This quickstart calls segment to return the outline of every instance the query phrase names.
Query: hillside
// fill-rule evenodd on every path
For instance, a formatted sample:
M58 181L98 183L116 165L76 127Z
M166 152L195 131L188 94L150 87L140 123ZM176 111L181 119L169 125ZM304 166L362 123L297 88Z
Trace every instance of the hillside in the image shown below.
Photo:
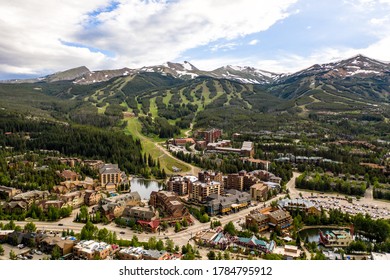
M337 95L346 95L351 98L357 98L363 100L369 99L379 101L390 101L390 64L377 61L360 55L348 59L328 64L319 65L317 64L311 67L290 75L279 78L275 83L269 85L268 91L280 97L288 99L296 98L306 94L311 90L320 89L330 94Z
M347 60L328 64L314 66L291 75L279 75L246 67L223 67L213 72L217 76L225 76L229 73L230 77L221 78L211 77L187 62L183 64L167 63L163 65L132 72L128 68L112 71L92 72L83 67L52 75L39 82L18 84L0 84L0 93L2 97L0 104L3 109L61 121L95 126L105 128L117 126L125 127L122 116L134 116L142 125L142 133L154 139L164 139L183 134L192 124L194 128L222 127L226 132L271 131L281 130L306 132L327 131L334 133L350 133L354 135L379 135L388 139L390 111L388 100L389 96L389 65L362 56L358 56ZM106 81L100 82L88 83L83 77L90 77ZM265 81L254 83L246 82L255 77L249 75L256 75ZM232 80L232 75L237 75L241 73L240 81ZM348 122L340 127L341 121ZM181 72L182 77L174 77Z

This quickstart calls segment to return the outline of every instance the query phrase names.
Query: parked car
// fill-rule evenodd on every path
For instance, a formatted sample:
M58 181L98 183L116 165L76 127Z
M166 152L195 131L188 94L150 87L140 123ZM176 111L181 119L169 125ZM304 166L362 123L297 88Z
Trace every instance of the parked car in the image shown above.
M24 244L21 244L17 245L17 248L22 249L25 247Z

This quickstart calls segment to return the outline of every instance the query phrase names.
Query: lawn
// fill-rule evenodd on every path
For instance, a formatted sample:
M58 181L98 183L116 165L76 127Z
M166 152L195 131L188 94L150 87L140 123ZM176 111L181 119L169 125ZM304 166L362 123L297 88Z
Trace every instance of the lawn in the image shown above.
M141 124L137 118L125 118L128 124L125 130L125 133L130 134L134 137L140 139L143 147L144 152L151 155L155 159L159 159L160 161L161 168L165 169L167 174L173 174L172 166L174 166L181 169L184 173L190 170L188 166L169 156L164 153L157 147L158 143L152 139L145 136L141 133Z

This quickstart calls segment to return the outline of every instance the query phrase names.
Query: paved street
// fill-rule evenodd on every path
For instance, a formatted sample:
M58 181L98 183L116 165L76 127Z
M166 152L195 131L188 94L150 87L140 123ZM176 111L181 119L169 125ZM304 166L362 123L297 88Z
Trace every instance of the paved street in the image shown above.
M178 233L174 232L173 228L169 228L166 232L157 233L134 233L130 228L121 228L112 223L106 225L98 224L97 228L106 228L111 231L116 232L118 238L127 239L131 239L134 234L137 235L140 241L147 241L150 237L154 236L159 239L163 239L167 237L173 240L175 244L181 246L187 244L191 238L199 231L209 228L210 223L203 224L194 218L193 219L196 224ZM72 213L72 216L61 220L57 222L34 222L39 230L53 231L72 230L77 233L80 232L84 224L74 223L73 220L77 210ZM361 198L359 202L354 201L354 206L363 205L367 205L370 207L364 207L363 213L367 212L369 209L376 210L372 208L374 205L382 209L387 209L390 216L390 204L382 201L373 200L372 196L366 196L368 197ZM239 220L244 218L251 211L264 205L260 202L259 206L246 208L237 213L235 213L219 218L215 217L211 218L220 220L223 225L231 221L237 224ZM295 188L295 180L301 173L294 172L291 180L287 184L287 188L289 191L291 198L298 198L300 193L306 198L310 196L312 192L301 190ZM336 194L321 194L321 198L317 199L325 203L335 200ZM273 201L284 197L284 194L279 194L278 196L266 202L268 206ZM337 206L344 205L346 206L351 204L344 200L340 200ZM23 226L28 222L22 222L16 221L15 223L19 225ZM339 195L340 198L346 197L343 195ZM343 208L344 210L348 210L350 208ZM3 221L2 220L3 224L9 221ZM120 232L124 232L124 234L120 234ZM64 224L61 226L58 224Z

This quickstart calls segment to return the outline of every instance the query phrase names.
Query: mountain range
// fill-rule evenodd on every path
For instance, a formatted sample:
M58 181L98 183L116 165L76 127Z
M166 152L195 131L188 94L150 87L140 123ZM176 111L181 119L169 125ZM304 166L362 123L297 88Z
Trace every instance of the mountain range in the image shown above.
M231 132L270 130L280 129L306 131L323 130L327 132L337 130L341 133L358 133L390 135L390 65L364 56L360 55L348 59L320 65L316 65L292 74L279 74L250 67L226 66L210 71L200 70L189 62L179 63L168 62L161 65L133 69L127 68L112 70L92 71L84 66L56 73L37 79L10 81L0 83L0 112L14 112L41 119L54 119L63 122L71 122L102 127L111 127L118 123L118 119L137 117L132 123L142 122L142 132L148 135L160 135L168 136L165 132L179 129L217 127ZM341 120L347 120L348 126L338 127ZM163 134L158 130L165 127Z
M87 67L83 66L59 72L35 79L21 80L10 80L2 82L53 82L65 80L70 80L77 84L89 84L106 81L116 77L131 75L144 72L153 72L168 75L186 80L195 78L201 76L237 81L242 83L257 84L270 84L283 82L302 77L317 77L322 80L334 78L362 77L387 76L390 72L390 63L381 62L361 55L358 55L348 59L320 65L316 64L308 68L295 73L289 74L286 73L280 74L247 66L237 66L229 65L221 67L211 71L200 70L189 62L179 63L167 62L161 65L151 66L134 69L126 68L111 70L90 71Z

